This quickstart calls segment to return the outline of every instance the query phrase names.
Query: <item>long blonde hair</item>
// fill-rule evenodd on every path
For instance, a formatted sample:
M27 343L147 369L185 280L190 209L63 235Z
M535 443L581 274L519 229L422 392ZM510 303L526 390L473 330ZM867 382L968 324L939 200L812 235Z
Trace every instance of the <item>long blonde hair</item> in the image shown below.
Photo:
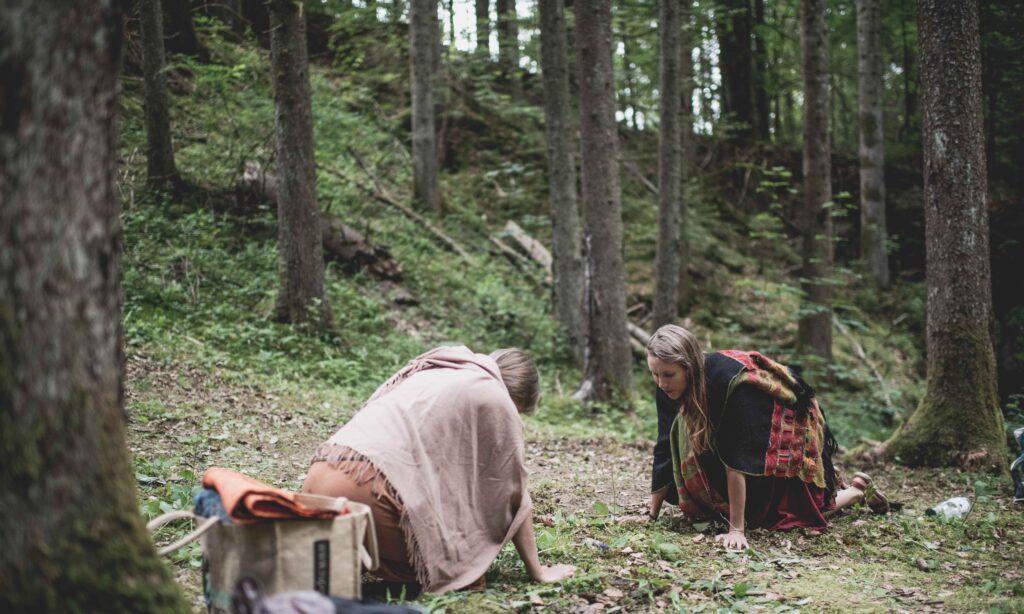
M532 359L524 352L517 348L502 348L492 352L490 356L498 365L501 377L512 400L521 414L532 414L538 403L540 394L539 377L539 372Z
M677 364L685 369L688 384L683 393L681 409L682 416L689 430L691 444L696 455L711 450L711 432L707 409L704 354L695 335L680 326L669 324L661 327L653 334L646 346L647 354L663 361Z

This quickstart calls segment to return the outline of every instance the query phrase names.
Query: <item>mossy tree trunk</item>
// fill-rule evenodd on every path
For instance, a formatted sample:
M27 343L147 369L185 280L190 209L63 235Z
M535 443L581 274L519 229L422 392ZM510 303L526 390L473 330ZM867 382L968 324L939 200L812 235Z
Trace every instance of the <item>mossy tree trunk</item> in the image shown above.
M678 315L679 297L679 277L681 250L680 237L680 170L681 166L680 121L680 4L679 0L660 0L658 25L659 43L659 162L658 231L656 243L656 277L653 307L654 328L673 322Z
M124 429L120 203L116 186L118 84L124 3L111 1L76 3L36 0L11 0L0 13L0 74L5 75L0 107L0 459L0 503L4 511L0 533L0 612L137 612L186 611L186 605L165 564L157 557L140 517Z
M585 298L588 310L584 382L576 398L602 400L625 397L632 388L632 360L626 325L625 285L617 129L615 118L615 90L612 55L611 0L577 0L574 4L576 23L575 37L580 86L581 179L584 223L585 277Z
M859 122L859 163L861 206L861 225L860 240L861 256L874 280L883 287L889 284L884 167L883 116L882 112L883 92L882 63L880 33L880 0L857 0L858 90Z
M172 190L178 186L179 178L175 163L170 124L170 102L164 74L165 58L163 40L163 20L160 0L140 0L139 4L141 28L147 143L147 183L152 187L164 190Z
M833 258L831 210L831 169L829 133L829 72L826 21L827 2L823 0L801 0L801 56L804 97L804 135L803 154L804 200L800 218L803 260L801 286L804 294L798 326L797 350L803 355L815 355L827 361L832 360L832 319L829 284Z
M549 200L552 229L553 310L562 333L576 361L582 365L584 327L583 314L583 266L581 250L581 228L578 206L575 165L573 151L575 136L571 124L571 110L565 13L563 0L547 0L538 5L541 36L541 58L544 92L545 131L549 174Z
M277 197L280 286L277 302L277 316L282 321L325 325L332 319L325 293L325 281L320 212L317 200L315 157L305 22L301 3L290 0L274 0L269 3L271 26L271 57L275 104L276 148L279 179Z
M927 330L927 389L919 407L886 447L890 456L910 465L953 465L1002 471L1006 469L1006 447L996 388L996 371L991 333L992 317L986 166L982 112L980 51L977 3L967 0L918 0L924 178L928 301Z
M433 210L438 207L438 169L434 112L435 67L439 37L437 17L437 0L410 0L410 57L412 112L412 142L414 187L414 200L422 209Z

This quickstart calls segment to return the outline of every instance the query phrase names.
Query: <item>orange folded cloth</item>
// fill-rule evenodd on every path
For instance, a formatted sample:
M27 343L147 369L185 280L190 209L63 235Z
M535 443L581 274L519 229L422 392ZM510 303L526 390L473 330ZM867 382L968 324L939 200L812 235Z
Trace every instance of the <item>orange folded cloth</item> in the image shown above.
M309 518L314 519L330 519L349 510L322 504L322 500L333 504L331 499L317 498L272 487L264 483L235 471L218 467L212 467L205 472L202 482L204 487L215 489L233 522L240 524L254 524L267 521Z

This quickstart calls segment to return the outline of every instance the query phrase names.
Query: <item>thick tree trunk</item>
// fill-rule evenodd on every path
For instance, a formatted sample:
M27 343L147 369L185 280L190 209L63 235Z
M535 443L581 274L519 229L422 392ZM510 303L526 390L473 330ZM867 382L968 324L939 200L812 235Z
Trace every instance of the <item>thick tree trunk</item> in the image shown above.
M424 210L434 210L438 203L438 165L437 161L434 108L434 70L437 42L439 38L437 23L437 0L412 0L410 4L410 30L411 48L410 52L412 109L412 139L414 182L414 201Z
M887 447L891 455L910 465L953 465L1006 471L1006 446L996 388L993 347L986 166L982 112L978 4L969 0L918 0L918 13L922 115L928 299L927 336L927 385L925 395L914 414Z
M577 58L580 74L581 178L588 287L586 291L589 313L588 331L585 349L585 381L580 391L590 387L590 398L604 399L628 397L632 387L632 362L626 326L626 302L623 254L623 235L612 51L611 0L575 0Z
M164 75L164 54L161 0L139 0L140 13L145 101L145 112L147 135L147 183L153 188L166 190L175 188L179 182L178 174L176 169L170 127L170 103Z
M654 328L674 322L678 314L680 255L680 205L679 198L681 185L680 108L680 78L679 74L680 54L680 0L660 0L658 21L660 77L659 92L659 149L658 228L656 247L656 279L653 306Z
M185 54L205 59L208 55L208 51L200 43L196 35L193 23L191 5L190 0L161 0L162 7L164 31L166 49L171 52Z
M884 174L883 116L882 112L883 92L880 28L880 0L857 0L859 143L859 163L861 202L861 229L860 238L861 256L874 279L882 286L889 285Z
M489 45L491 29L490 12L490 0L475 0L475 8L476 26L475 31L476 37L475 46L475 50L478 55L484 58L490 58L490 49Z
M753 98L753 59L751 47L752 23L749 0L723 0L716 17L716 25L720 49L720 65L723 91L722 102L723 115L729 116L737 125L733 133L741 139L749 139L753 134L755 122Z
M316 173L309 75L304 18L301 5L291 0L274 0L269 3L271 26L271 55L275 105L278 176L278 240L280 279L280 289L277 301L277 317L286 322L315 322L322 326L330 321L331 315L325 294L324 269L319 209L316 192Z
M553 311L562 333L576 361L582 364L584 330L583 267L580 242L581 232L577 201L575 165L573 154L574 132L571 125L571 113L566 26L563 0L548 0L539 4L541 43L541 61L543 74L545 125L549 178L549 200L552 223L553 281Z
M0 72L5 78L0 104L0 422L0 503L4 511L0 532L0 612L136 612L185 611L186 606L169 571L155 553L138 511L134 479L124 433L120 204L116 187L118 83L122 37L122 2L71 3L37 0L10 0L0 12Z
M754 0L754 98L756 134L759 139L769 143L771 139L770 126L770 98L767 92L767 86L769 77L767 55L763 32L765 25L765 0Z
M519 44L518 19L515 0L496 0L498 41L499 49L499 62L503 79L507 84L513 100L519 101L523 100L523 94L522 83L519 68L520 55Z
M803 354L814 354L828 361L832 359L832 320L829 284L833 258L831 208L826 204L831 202L829 122L829 79L825 0L801 0L801 54L804 94L804 140L803 153L804 201L800 224L803 237L803 262L801 286L805 294L798 326L798 351Z

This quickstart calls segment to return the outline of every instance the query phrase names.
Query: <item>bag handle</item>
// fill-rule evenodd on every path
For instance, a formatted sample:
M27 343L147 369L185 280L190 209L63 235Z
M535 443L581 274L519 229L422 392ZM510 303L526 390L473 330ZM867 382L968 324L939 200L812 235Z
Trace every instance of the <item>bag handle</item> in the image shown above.
M371 511L367 509L366 514L368 523L367 528L367 538L359 547L359 553L362 564L368 571L375 571L380 565L378 543L373 515ZM369 544L369 553L366 546L367 541Z
M161 515L147 523L146 528L151 533L171 522L181 519L190 519L200 523L195 530L176 541L158 550L158 554L162 556L171 554L197 539L219 522L219 518L215 516L204 518L190 511L180 510L174 510Z

